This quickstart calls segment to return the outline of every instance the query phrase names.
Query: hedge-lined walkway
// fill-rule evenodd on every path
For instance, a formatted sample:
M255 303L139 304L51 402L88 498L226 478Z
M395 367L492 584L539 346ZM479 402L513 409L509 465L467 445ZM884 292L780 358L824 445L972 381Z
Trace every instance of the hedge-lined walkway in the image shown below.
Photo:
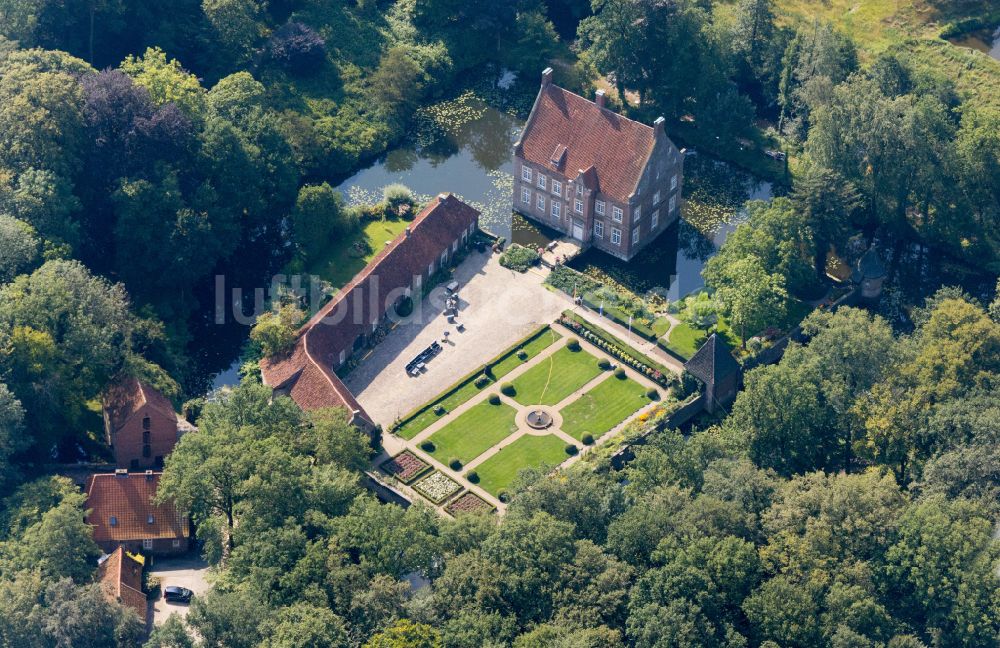
M408 440L388 435L394 445L404 447L463 486L504 512L506 507L496 496L509 486L521 468L545 465L557 466L572 463L590 448L581 441L585 434L593 434L597 445L610 438L622 425L658 405L644 394L651 387L665 395L664 390L639 373L623 366L626 378L618 378L613 371L597 369L597 362L603 358L617 365L615 359L582 339L580 351L569 351L566 343L576 335L557 324L553 324L561 338L506 375L503 380L482 390ZM556 416L557 425L544 430L535 430L521 424L509 429L510 411L520 420L539 404L518 401L518 392L511 396L501 394L500 385L508 382L517 385L523 377L530 387L543 370L548 374L550 368L555 371L575 371L572 392L561 389L558 401L544 407ZM464 463L458 471L447 464L452 457ZM566 420L562 413L572 417L596 417L591 421ZM480 480L474 484L467 479L470 472L476 472ZM432 452L425 451L420 445L428 441L434 444ZM574 456L566 453L567 445L576 448ZM489 403L492 395L499 396L499 404ZM617 401L622 395L629 396L625 404Z

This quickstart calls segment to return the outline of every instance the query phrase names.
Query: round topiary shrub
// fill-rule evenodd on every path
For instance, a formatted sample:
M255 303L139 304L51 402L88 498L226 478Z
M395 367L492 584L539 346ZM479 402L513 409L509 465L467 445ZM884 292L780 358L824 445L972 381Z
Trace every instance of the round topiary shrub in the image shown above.
M425 451L431 453L435 451L436 447L434 443L429 440L421 442L420 447Z
M516 354L519 359L523 361L527 360L528 356L527 352L523 349L519 349Z
M576 455L579 451L576 445L572 444L566 444L565 450L566 454L572 456Z
M606 358L600 358L597 362L597 366L602 370L608 370L611 365L610 361Z
M447 413L447 412L446 408L442 405L438 405L434 407L433 411L435 415L442 416Z
M594 441L595 441L593 436L589 433L582 436L582 442L586 445L593 445Z
M646 393L647 397L651 400L659 400L660 396L659 391L654 388L650 388Z
M500 388L502 393L507 396L513 396L516 394L516 390L512 383L503 383Z
M567 348L571 351L579 351L581 347L578 338L570 338L566 344Z
M475 383L474 383L477 388L482 389L490 383L490 378L484 374L482 374L476 378Z
M498 405L502 402L498 394L492 393L488 398L488 402L492 405Z
M509 493L505 490L501 490L497 494L497 499L504 503L508 503L510 499Z
M615 370L614 374L616 378L622 380L626 379L627 375L624 369L620 367Z
M462 463L459 459L455 457L450 457L448 463L448 464L452 470L459 471L462 467Z
M472 471L467 473L466 477L468 481L474 484L479 483L480 479L476 471Z

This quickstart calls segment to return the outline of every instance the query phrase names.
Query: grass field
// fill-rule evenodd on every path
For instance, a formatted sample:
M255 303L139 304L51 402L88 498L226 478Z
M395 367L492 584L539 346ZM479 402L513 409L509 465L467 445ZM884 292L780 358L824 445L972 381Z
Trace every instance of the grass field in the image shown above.
M505 404L494 405L484 401L460 415L440 430L431 435L430 440L435 444L435 449L431 454L440 461L446 462L453 457L457 458L464 464L470 462L489 448L505 438L517 429L515 423L516 410Z
M684 359L690 359L704 341L707 332L696 328L685 322L681 322L672 329L666 344L669 349Z
M359 271L365 267L386 244L404 231L409 222L402 219L383 220L365 222L356 235L339 239L328 247L324 255L309 262L307 272L318 276L339 288L347 284ZM362 255L357 252L354 247L356 243L366 244L366 253Z
M638 383L629 378L619 379L614 376L610 376L595 387L561 410L563 418L562 430L578 440L582 440L583 436L589 433L596 439L613 428L636 411L650 402L645 389Z
M538 404L551 405L558 403L602 372L597 366L597 358L582 349L574 352L564 347L524 373L513 382L516 392L514 398L520 403L526 405Z
M474 377L453 392L426 405L421 412L395 430L395 434L405 439L411 439L436 421L494 383L490 382L481 389L476 387ZM499 379L533 358L562 336L550 328L519 348L525 351L526 356L523 360L517 356L516 348L494 360L492 371L494 379ZM434 411L439 404L446 410L442 415L435 414Z
M526 435L522 437L482 463L475 469L480 479L479 486L492 494L496 495L511 484L520 470L524 468L545 466L556 466L566 459L565 443L555 435L535 436Z

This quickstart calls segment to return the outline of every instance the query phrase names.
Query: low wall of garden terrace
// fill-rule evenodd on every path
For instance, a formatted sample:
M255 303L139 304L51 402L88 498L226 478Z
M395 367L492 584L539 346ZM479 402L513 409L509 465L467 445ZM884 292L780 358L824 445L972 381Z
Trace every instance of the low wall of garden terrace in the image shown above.
M427 410L447 398L455 392L484 374L488 369L494 366L514 353L521 347L536 339L550 330L550 326L545 325L519 340L489 361L461 378L442 392L432 401L420 406L392 424L389 430L392 434Z
M408 508L412 503L403 493L380 479L373 473L366 470L362 485L371 492L383 503L396 504L404 508Z
M635 458L634 448L646 444L648 436L654 432L669 429L678 428L688 423L703 411L705 407L705 399L704 392L700 391L696 396L692 397L675 411L664 419L650 425L638 435L619 448L609 459L609 465L612 470L619 471Z
M611 468L616 471L620 470L635 458L634 447L646 444L648 436L654 432L680 427L691 421L705 409L705 399L704 392L700 392L697 396L688 402L684 403L680 408L665 419L651 425L638 436L622 447L611 456L610 461Z

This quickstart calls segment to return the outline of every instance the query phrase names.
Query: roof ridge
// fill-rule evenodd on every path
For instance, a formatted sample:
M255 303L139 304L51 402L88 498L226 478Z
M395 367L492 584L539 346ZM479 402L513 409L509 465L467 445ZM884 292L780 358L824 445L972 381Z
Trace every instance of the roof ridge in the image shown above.
M592 104L601 111L606 111L626 121L647 129L651 131L656 131L653 127L646 124L640 121L632 119L619 112L613 110L607 107L600 106L592 100L579 94L573 92L555 83L549 83L547 87L552 87L572 96Z

